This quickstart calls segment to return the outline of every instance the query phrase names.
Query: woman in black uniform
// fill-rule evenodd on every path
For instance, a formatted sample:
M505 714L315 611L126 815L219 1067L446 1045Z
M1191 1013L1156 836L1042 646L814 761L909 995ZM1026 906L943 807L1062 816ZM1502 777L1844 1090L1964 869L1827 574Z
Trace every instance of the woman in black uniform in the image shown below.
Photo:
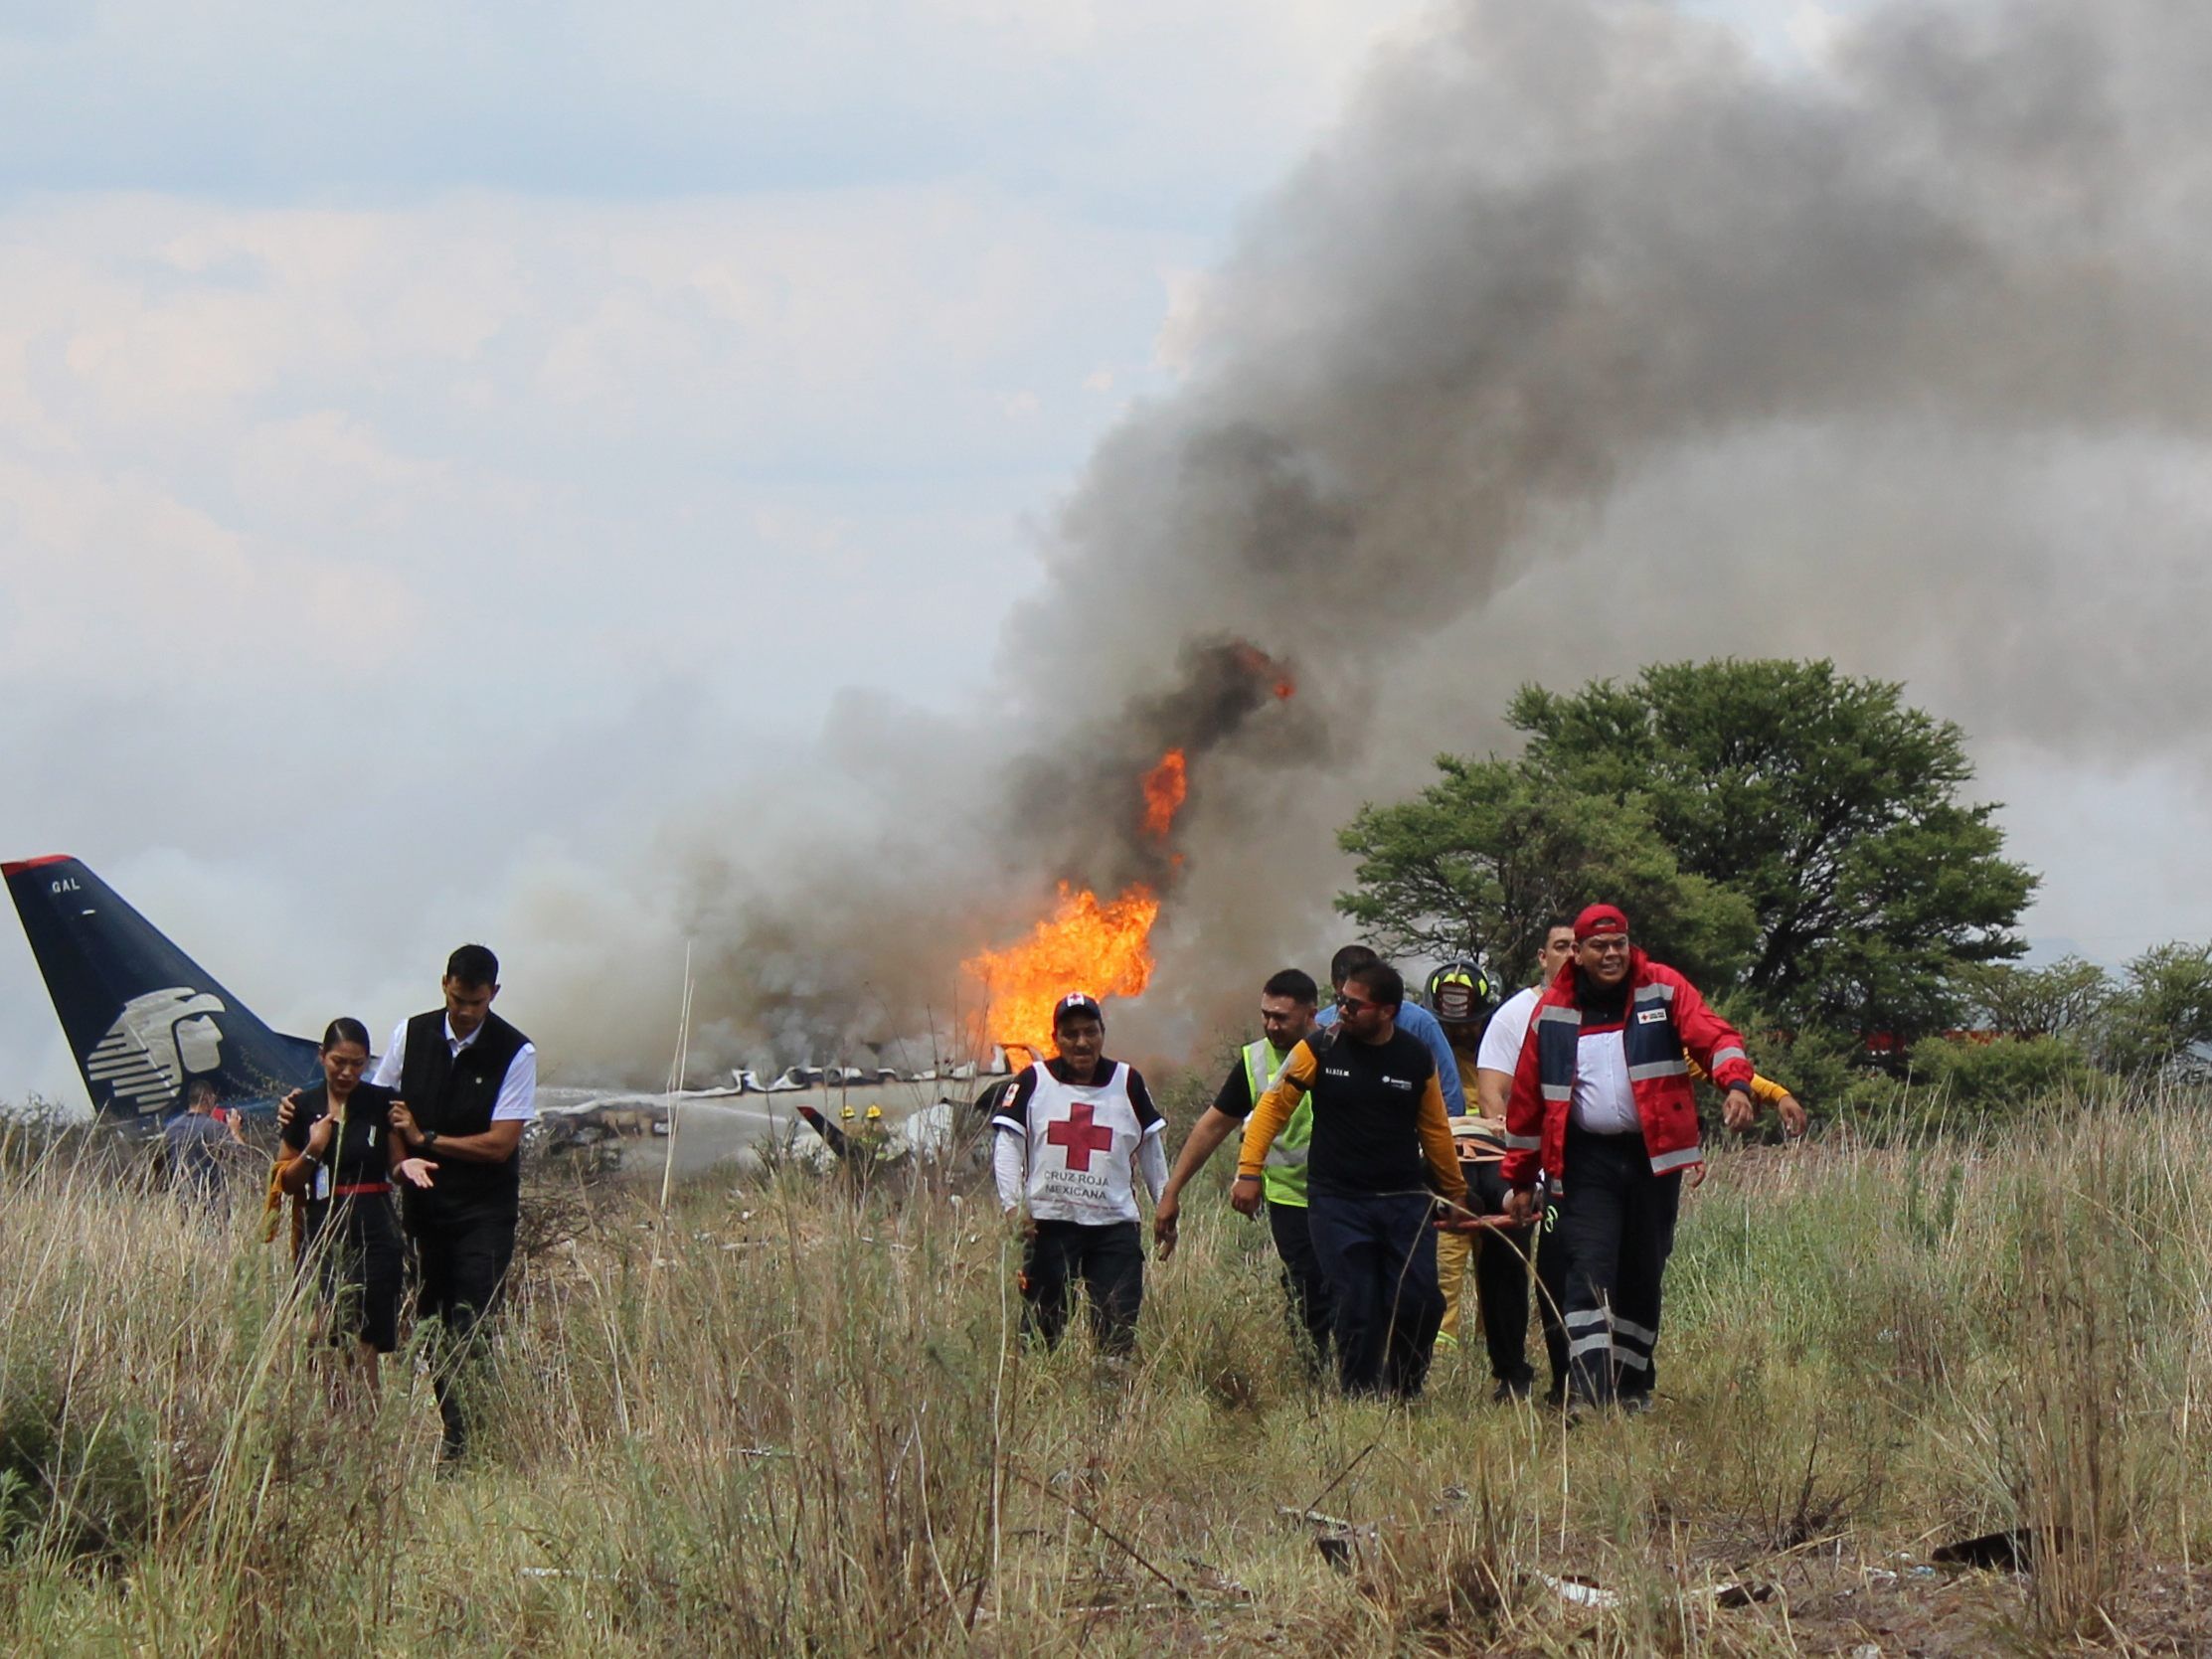
M335 1308L332 1341L343 1345L348 1335L358 1338L365 1367L373 1380L378 1355L396 1350L402 1277L401 1241L391 1196L395 1180L429 1188L435 1164L405 1156L406 1146L389 1121L394 1092L361 1080L370 1059L368 1032L359 1020L340 1018L328 1026L320 1050L325 1081L301 1093L281 1135L289 1156L278 1172L279 1187L305 1201L300 1261L317 1263L320 1289Z

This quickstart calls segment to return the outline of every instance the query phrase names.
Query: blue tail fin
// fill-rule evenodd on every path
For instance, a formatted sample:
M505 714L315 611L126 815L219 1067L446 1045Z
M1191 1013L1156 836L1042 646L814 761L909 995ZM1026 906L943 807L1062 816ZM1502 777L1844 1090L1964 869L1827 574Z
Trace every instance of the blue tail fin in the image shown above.
M123 1120L154 1121L178 1108L188 1083L212 1079L221 1105L252 1109L321 1077L315 1044L275 1033L75 858L53 856L0 867L97 1115Z

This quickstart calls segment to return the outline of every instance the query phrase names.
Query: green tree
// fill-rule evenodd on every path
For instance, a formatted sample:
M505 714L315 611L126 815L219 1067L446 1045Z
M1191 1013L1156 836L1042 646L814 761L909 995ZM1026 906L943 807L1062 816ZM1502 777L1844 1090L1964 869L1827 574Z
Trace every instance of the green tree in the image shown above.
M1683 871L1637 799L1621 801L1574 791L1516 761L1440 756L1439 780L1408 801L1364 807L1339 835L1339 845L1357 858L1356 887L1335 902L1385 953L1450 957L1476 950L1515 981L1531 973L1548 918L1604 897L1628 907L1639 937L1692 975L1715 984L1726 984L1744 963L1757 933L1750 903L1716 882Z
M1954 977L1967 1017L1984 1028L2011 1037L2063 1036L2080 1040L2096 1030L2118 988L2105 968L2070 954L2045 966L2031 968L2005 962L1965 963Z
M1533 773L1574 793L1638 804L1682 870L1739 894L1753 906L1757 932L1743 982L1760 1001L1790 1020L1916 1036L1949 1026L1958 1005L1953 979L1959 965L2007 959L2024 947L2012 930L2037 882L2025 866L2003 859L1994 803L1962 804L1957 796L1972 775L1960 729L1903 704L1900 684L1840 675L1829 661L1724 660L1651 666L1633 684L1596 683L1568 695L1526 685L1512 702L1509 721L1529 739L1524 760Z
M2212 946L2170 942L2147 950L2127 964L2124 988L2113 998L2105 1021L2101 1056L2110 1067L2123 1071L2151 1070L2190 1060L2192 1049L2212 1043Z

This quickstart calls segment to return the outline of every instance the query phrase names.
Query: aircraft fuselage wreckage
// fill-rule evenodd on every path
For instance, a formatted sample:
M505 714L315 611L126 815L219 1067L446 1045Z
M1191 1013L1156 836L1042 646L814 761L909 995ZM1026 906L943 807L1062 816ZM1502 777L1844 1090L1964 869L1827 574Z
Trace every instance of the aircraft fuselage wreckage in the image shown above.
M212 1081L219 1107L271 1117L278 1098L321 1078L317 1043L276 1032L73 856L0 863L0 868L97 1119L128 1131L149 1132L181 1108L189 1086ZM779 1142L809 1161L831 1161L832 1147L803 1123L839 1119L845 1106L883 1108L886 1157L947 1155L971 1141L977 1119L960 1085L1005 1073L1004 1056L995 1054L987 1069L971 1064L907 1073L888 1068L792 1066L766 1081L752 1068L734 1071L729 1086L665 1093L541 1086L534 1140L551 1153L590 1147L604 1161L618 1161L625 1144L655 1147L673 1128L684 1165L692 1168L763 1142ZM805 1116L794 1108L799 1096L811 1101Z

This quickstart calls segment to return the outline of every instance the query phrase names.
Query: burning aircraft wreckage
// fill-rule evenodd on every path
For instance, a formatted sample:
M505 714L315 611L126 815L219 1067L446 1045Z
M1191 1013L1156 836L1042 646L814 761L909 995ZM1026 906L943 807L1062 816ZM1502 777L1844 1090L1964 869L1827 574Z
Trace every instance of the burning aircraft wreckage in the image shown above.
M1091 864L1108 877L1095 886L1061 876L1043 913L1015 940L968 954L959 965L976 996L954 1031L865 1048L872 1063L732 1068L727 1085L654 1091L541 1087L534 1142L549 1154L618 1166L632 1147L666 1145L662 1161L692 1170L768 1145L825 1164L856 1143L880 1160L950 1158L976 1152L990 1106L1013 1074L1051 1051L1051 1007L1072 988L1111 1001L1141 997L1154 976L1151 934L1185 867L1174 836L1196 767L1255 714L1294 695L1290 673L1267 654L1239 641L1215 641L1193 649L1177 693L1136 710L1120 731L1152 746L1117 764L1087 767L1078 805L1092 844L1052 855L1064 869ZM98 1119L144 1133L181 1108L187 1087L211 1082L221 1105L254 1117L272 1113L276 1099L320 1077L315 1043L275 1032L78 859L56 855L1 866ZM911 1069L883 1064L886 1055L930 1055L932 1065ZM1043 778L1044 792L1066 800L1065 778ZM1037 787L1016 768L1012 788Z
M1071 795L1061 775L1012 779L1015 792L1076 801L1105 836L1082 851L1053 854L1064 867L1092 865L1106 878L1089 884L1070 874L1054 879L1045 911L1018 937L965 955L960 973L979 996L954 1032L876 1045L868 1063L735 1068L728 1086L667 1095L646 1093L602 1097L547 1113L553 1145L606 1146L620 1139L669 1134L673 1107L678 1142L716 1119L750 1127L749 1141L773 1136L802 1159L827 1164L856 1140L879 1159L964 1157L978 1153L990 1107L1020 1069L1051 1052L1051 1009L1063 994L1080 988L1109 1003L1143 996L1156 970L1151 937L1184 870L1176 824L1206 757L1264 711L1290 702L1297 687L1287 666L1239 640L1214 640L1190 650L1179 690L1135 709L1118 729L1154 746L1087 774L1091 781ZM938 1064L912 1071L882 1064L882 1055L934 1055Z

